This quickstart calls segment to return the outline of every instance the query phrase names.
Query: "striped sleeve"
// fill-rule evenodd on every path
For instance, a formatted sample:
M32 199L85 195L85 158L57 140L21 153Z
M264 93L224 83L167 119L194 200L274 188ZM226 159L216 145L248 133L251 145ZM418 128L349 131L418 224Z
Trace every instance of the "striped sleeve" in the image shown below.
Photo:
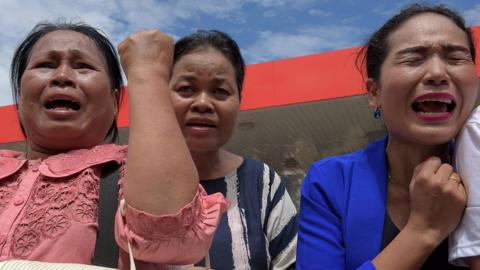
M279 176L273 169L266 165L264 176L264 182L269 183L269 191L266 199L264 197L265 216L264 229L266 233L268 244L268 248L271 259L270 269L287 269L290 267L294 267L296 259L297 229L297 213L293 202Z

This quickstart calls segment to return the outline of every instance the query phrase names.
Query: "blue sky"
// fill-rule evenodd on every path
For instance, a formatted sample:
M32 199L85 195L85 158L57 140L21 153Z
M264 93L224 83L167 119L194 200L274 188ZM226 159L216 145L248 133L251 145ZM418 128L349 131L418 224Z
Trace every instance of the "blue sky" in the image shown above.
M322 52L360 45L368 36L373 31L400 8L415 1L406 1L342 0L212 0L208 1L192 0L165 1L160 0L0 0L0 85L0 105L12 104L9 84L8 69L15 46L38 21L45 20L54 20L61 17L67 20L84 21L105 31L113 43L117 44L130 33L146 29L157 28L171 35L176 39L199 29L217 29L227 32L237 41L248 64ZM466 18L469 25L480 25L480 0L449 0L447 1L423 1L423 3L444 3L455 9Z

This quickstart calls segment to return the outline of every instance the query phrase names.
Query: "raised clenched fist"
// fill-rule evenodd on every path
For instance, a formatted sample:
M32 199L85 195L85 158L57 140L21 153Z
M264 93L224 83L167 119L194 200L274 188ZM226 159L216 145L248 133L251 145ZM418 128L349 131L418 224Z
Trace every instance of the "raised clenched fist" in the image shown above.
M125 73L129 80L133 72L138 72L139 75L145 72L156 72L160 76L169 76L172 64L174 47L173 39L169 36L157 30L151 30L147 31L144 31L133 34L126 38L118 47L121 62Z

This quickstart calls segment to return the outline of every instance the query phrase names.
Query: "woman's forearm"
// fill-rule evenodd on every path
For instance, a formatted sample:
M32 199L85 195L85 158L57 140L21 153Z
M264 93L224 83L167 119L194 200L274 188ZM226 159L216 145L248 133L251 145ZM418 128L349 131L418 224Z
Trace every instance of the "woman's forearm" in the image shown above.
M127 61L125 70L128 80L130 108L130 128L128 161L126 167L126 174L124 186L124 197L130 205L137 209L157 215L170 214L177 212L182 207L192 200L198 186L198 175L175 116L171 102L168 84L171 68L171 62L173 51L173 40L158 31L150 31L133 35L123 51L120 45L122 64ZM143 54L138 50L147 50Z
M389 243L380 254L376 256L372 262L378 270L409 270L420 269L420 268L436 247L440 242L437 236L426 232L421 232L407 226Z

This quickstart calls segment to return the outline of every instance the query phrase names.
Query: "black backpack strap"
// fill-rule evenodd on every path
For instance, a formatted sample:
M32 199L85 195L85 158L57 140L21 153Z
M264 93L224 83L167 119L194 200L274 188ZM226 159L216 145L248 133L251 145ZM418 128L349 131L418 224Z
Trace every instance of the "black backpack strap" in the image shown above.
M93 265L108 267L117 268L119 252L117 242L116 244L114 233L115 217L118 204L118 196L119 188L118 184L119 176L119 165L115 163L111 162L106 164L105 164L102 170L100 181L98 215L98 229L94 256L91 261Z

